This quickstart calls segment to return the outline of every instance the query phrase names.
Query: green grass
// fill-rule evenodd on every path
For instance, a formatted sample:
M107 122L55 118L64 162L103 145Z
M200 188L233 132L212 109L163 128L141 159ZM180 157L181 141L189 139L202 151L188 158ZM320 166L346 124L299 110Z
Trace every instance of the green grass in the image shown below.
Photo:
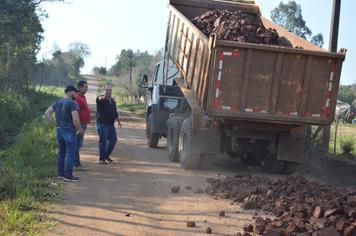
M51 94L58 97L63 97L64 95L64 89L66 88L62 87L52 86L43 85L42 84L40 92L41 91L43 93ZM36 90L37 91L39 91L39 87L37 85Z
M58 98L63 96L63 92L61 88L51 87L44 87L41 93L37 92L37 90L31 90L25 93L20 94L10 89L0 89L0 112L1 116L0 123L0 139L8 133L19 132L24 123L28 123L38 117L42 115L49 105L54 102Z
M58 198L58 184L53 182L53 177L56 176L56 152L55 129L46 121L41 117L46 108L57 99L56 92L46 91L42 90L45 92L39 93L32 91L25 98L26 102L21 107L20 112L12 120L22 116L21 122L17 124L19 130L19 134L16 140L8 146L0 149L0 235L38 235L53 223L44 213L48 204ZM11 94L15 97L21 95Z
M128 111L133 113L142 117L144 117L146 114L147 109L146 109L145 105L141 104L129 104L125 103L123 104L119 104L119 108L125 111Z
M5 150L1 158L0 175L0 187L3 200L0 204L0 235L34 235L49 224L41 214L44 210L43 202L47 202L56 197L57 188L52 185L51 177L56 176L56 146L54 130L46 121L39 119L23 127L22 132L18 140L10 147Z
M344 152L341 146L342 146L343 143L350 143L354 148L353 152L352 152L355 157L356 155L356 125L354 124L341 124L341 122L338 126L338 131L336 141L336 155L340 155ZM334 123L331 127L331 136L330 140L329 151L332 153L334 153L335 128L335 124Z

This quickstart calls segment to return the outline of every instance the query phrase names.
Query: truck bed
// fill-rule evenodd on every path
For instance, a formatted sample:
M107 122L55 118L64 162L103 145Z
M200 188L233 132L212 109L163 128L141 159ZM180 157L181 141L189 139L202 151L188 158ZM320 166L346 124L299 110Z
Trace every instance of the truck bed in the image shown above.
M294 124L329 124L333 120L342 66L345 57L343 53L330 53L291 33L264 18L262 20L265 26L276 29L279 34L286 37L294 46L303 47L299 49L276 46L235 42L231 41L217 40L212 36L208 37L192 24L191 20L207 11L217 9L227 9L232 10L241 9L248 12L259 14L259 8L255 5L228 1L206 0L170 0L170 19L167 33L166 58L172 60L180 70L185 82L185 86L192 91L198 104L208 114L217 119L232 119Z

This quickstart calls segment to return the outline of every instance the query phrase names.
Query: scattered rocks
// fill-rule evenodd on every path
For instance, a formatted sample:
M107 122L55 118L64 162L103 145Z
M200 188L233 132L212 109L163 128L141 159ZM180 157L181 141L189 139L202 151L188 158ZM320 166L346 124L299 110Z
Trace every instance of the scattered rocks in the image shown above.
M285 37L280 37L275 29L268 29L264 27L261 20L259 16L254 14L246 13L240 11L220 10L215 10L213 11L209 11L200 16L193 19L193 22L204 34L208 36L213 33L217 35L217 39L224 40L261 44L277 45L281 46L292 47L292 45Z
M313 234L313 236L340 236L340 233L334 228L336 227L331 226L330 227L320 230Z
M125 215L126 217L130 217L132 215L130 213L126 213Z
M343 235L346 236L356 236L356 229L354 225L352 225L348 227L344 230Z
M249 225L245 225L243 228L244 231L247 232L253 232L254 228L252 224L247 224Z
M177 194L175 193L179 193L180 189L180 187L178 186L174 186L171 188L171 192Z
M317 206L314 211L313 217L314 216L315 218L319 218L322 217L323 211L322 213L322 208L319 206Z
M269 180L268 178L255 176L236 176L234 177L227 177L221 180L217 179L215 180L209 179L210 186L207 188L206 192L213 196L221 196L222 194L233 201L241 203L241 207L246 210L250 210L261 209L266 212L274 215L273 219L265 218L266 219L254 215L255 225L244 225L244 233L260 235L313 235L345 235L356 236L356 192L351 192L347 190L309 181L302 177L290 177L274 180ZM243 194L246 198L242 199Z
M209 226L206 230L207 235L208 234L212 234L212 230Z
M191 228L196 227L196 223L193 221L187 221L187 225L186 223L187 227Z
M225 217L226 216L225 211L220 211L219 214L220 217Z
M192 190L192 187L190 186L185 186L185 189L188 190Z
M262 224L257 224L256 226L255 224L254 231L257 235L263 235L266 229L266 226Z

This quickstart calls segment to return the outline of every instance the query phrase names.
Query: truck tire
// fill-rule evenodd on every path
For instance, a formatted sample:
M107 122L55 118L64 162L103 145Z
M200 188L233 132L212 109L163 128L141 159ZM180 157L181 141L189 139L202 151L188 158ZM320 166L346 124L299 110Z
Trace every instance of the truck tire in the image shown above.
M174 162L178 162L179 160L178 146L179 142L180 129L183 121L183 118L178 116L171 116L168 121L167 143L168 156L171 161Z
M193 118L189 117L183 121L180 131L179 140L179 157L180 163L182 168L187 169L197 169L199 166L201 155L202 154L192 153L192 141L193 143L192 136L192 119Z
M283 170L285 165L284 161L281 161L277 160L276 156L271 154L269 154L261 163L262 170L267 173L272 174L280 174Z
M158 147L158 143L159 141L160 135L157 133L152 132L151 128L152 126L152 114L150 114L147 119L146 124L146 136L148 140L148 146L151 148L156 148Z
M284 163L284 167L282 171L281 170L281 174L288 175L292 175L296 170L298 166L298 163L286 161Z

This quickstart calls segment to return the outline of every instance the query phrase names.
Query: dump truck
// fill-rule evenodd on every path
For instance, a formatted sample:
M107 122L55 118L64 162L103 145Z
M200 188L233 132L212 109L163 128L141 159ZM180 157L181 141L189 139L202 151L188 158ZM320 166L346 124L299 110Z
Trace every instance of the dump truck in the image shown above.
M164 58L156 67L152 84L148 85L147 75L142 81L152 93L151 100L147 110L147 124L146 133L149 147L156 148L161 137L166 137L169 160L179 162L183 168L188 169L198 168L203 158L214 156L221 153L240 158L243 163L261 166L264 171L270 173L291 174L302 160L305 136L305 128L309 125L328 125L332 123L334 115L342 67L345 58L346 50L342 50L338 53L331 53L292 33L261 16L262 23L265 27L275 29L279 35L288 39L294 47L288 47L221 40L213 34L206 36L191 21L208 11L219 9L248 12L260 16L260 8L252 1L202 0L170 0L169 5L170 14L168 23Z

